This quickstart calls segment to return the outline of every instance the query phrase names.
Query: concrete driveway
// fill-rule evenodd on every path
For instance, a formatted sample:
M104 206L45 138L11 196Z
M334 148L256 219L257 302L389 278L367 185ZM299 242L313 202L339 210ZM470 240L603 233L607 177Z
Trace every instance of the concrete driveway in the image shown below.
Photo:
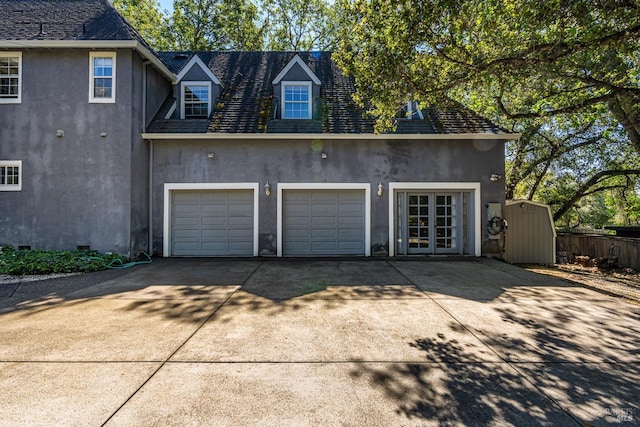
M597 292L491 260L286 260L156 259L153 264L62 279L0 286L0 425L164 426L207 425L339 425L362 426L463 425L539 425L560 426L636 425L640 424L640 306Z

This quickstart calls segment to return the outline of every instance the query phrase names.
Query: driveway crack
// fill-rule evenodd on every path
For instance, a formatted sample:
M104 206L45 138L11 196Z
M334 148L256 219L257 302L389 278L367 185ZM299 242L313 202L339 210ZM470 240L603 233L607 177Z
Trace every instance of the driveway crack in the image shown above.
M262 261L245 279L234 291L229 294L221 304L205 319L198 326L168 357L164 359L161 363L141 385L104 421L101 426L106 426L120 410L153 379L156 375L186 344L192 338L197 334L206 323L215 316L218 312L254 275L264 263Z

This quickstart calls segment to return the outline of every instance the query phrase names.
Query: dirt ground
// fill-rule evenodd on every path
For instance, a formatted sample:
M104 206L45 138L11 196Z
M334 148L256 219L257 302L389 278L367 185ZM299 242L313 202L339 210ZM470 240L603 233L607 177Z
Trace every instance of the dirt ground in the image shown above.
M575 282L602 292L622 297L635 303L640 305L640 272L634 270L629 268L618 268L610 270L602 270L595 267L587 267L576 264L560 264L552 266L528 265L522 267L530 271L560 278L564 280Z

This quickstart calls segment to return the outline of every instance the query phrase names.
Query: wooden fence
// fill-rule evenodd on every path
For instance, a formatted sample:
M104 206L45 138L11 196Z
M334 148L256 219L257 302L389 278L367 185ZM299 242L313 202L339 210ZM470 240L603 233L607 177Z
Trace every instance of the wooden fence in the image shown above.
M610 256L612 246L614 255L619 252L618 261L618 265L631 268L640 271L640 238L633 238L587 234L558 233L556 242L557 246L557 252L565 251L571 259L572 254L586 255L592 258L606 258Z

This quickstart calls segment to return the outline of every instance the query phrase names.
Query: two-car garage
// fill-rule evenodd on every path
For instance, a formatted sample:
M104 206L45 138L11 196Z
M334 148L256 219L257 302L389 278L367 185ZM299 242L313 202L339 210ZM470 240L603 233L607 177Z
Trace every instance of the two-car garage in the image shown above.
M258 252L258 238L260 231L258 200L259 185L255 183L243 184L165 184L164 229L164 256L256 256ZM296 256L369 255L369 184L279 184L277 195L277 256Z

